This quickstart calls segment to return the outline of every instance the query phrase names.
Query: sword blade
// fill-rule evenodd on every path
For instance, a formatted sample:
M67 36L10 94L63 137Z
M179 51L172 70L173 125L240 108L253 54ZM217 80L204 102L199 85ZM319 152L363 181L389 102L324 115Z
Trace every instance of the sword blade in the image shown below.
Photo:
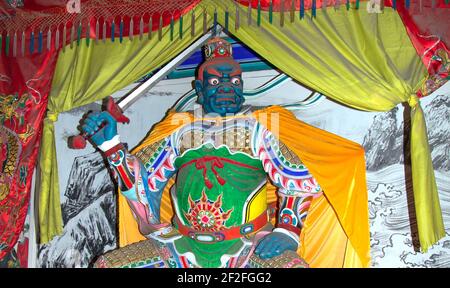
M179 65L187 59L200 47L208 40L213 37L213 33L212 31L202 36L176 57L170 61L156 73L147 80L119 100L117 101L117 105L124 111L134 103L141 96L147 91L152 88L162 79L175 69Z

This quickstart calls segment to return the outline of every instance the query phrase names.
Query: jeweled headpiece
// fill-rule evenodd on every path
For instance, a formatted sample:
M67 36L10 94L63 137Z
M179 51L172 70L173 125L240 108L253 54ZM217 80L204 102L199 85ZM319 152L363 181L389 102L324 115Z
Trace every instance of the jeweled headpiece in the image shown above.
M205 59L205 61L209 61L216 58L223 57L232 57L232 47L230 43L219 37L215 37L211 39L210 39L204 47Z
M232 47L230 43L223 39L219 37L214 37L207 42L204 46L204 51L205 61L199 66L198 75L198 79L203 80L203 71L207 65L213 62L217 62L218 61L231 63L236 66L240 69L239 63L234 60L232 56Z

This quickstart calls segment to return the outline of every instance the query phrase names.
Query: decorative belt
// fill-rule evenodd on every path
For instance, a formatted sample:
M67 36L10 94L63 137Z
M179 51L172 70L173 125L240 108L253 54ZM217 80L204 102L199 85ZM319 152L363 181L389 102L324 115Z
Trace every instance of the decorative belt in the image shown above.
M178 227L179 233L183 235L199 241L199 242L212 243L235 239L240 238L251 233L259 230L265 226L268 222L267 210L253 220L242 225L224 229L217 231L200 231L192 229L190 227L183 225L177 216L175 216L175 220Z

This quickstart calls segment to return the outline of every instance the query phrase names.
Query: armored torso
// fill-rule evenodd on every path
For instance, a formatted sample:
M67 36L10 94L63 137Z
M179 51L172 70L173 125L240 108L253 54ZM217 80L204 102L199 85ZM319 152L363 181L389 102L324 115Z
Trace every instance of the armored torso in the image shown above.
M302 213L297 202L302 201L302 197L308 197L320 192L321 188L298 157L279 141L276 136L253 117L249 108L242 113L231 117L203 118L196 118L188 124L183 125L169 136L162 140L139 151L136 155L142 162L148 174L148 193L142 187L139 193L123 191L125 196L132 197L148 206L151 215L158 213L151 200L153 194L158 195L170 177L176 175L175 184L171 189L172 204L175 212L174 226L186 237L182 237L174 242L177 252L183 254L192 252L196 255L195 261L203 267L220 267L221 255L212 251L228 251L231 255L241 250L244 239L268 224L266 183L269 179L284 196L279 199L283 209L279 221L296 228L302 221Z

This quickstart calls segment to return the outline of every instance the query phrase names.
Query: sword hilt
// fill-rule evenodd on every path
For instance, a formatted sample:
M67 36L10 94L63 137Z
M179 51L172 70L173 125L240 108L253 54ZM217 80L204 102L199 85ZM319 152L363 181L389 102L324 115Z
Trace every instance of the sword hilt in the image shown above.
M116 102L115 103L113 99L110 95L107 100L106 107L106 111L110 113L113 118L118 122L123 123L129 123L130 119L124 115L122 110ZM85 133L81 133L81 134L74 136L70 136L68 139L68 147L71 149L84 149L90 136ZM96 133L102 129L101 127Z

